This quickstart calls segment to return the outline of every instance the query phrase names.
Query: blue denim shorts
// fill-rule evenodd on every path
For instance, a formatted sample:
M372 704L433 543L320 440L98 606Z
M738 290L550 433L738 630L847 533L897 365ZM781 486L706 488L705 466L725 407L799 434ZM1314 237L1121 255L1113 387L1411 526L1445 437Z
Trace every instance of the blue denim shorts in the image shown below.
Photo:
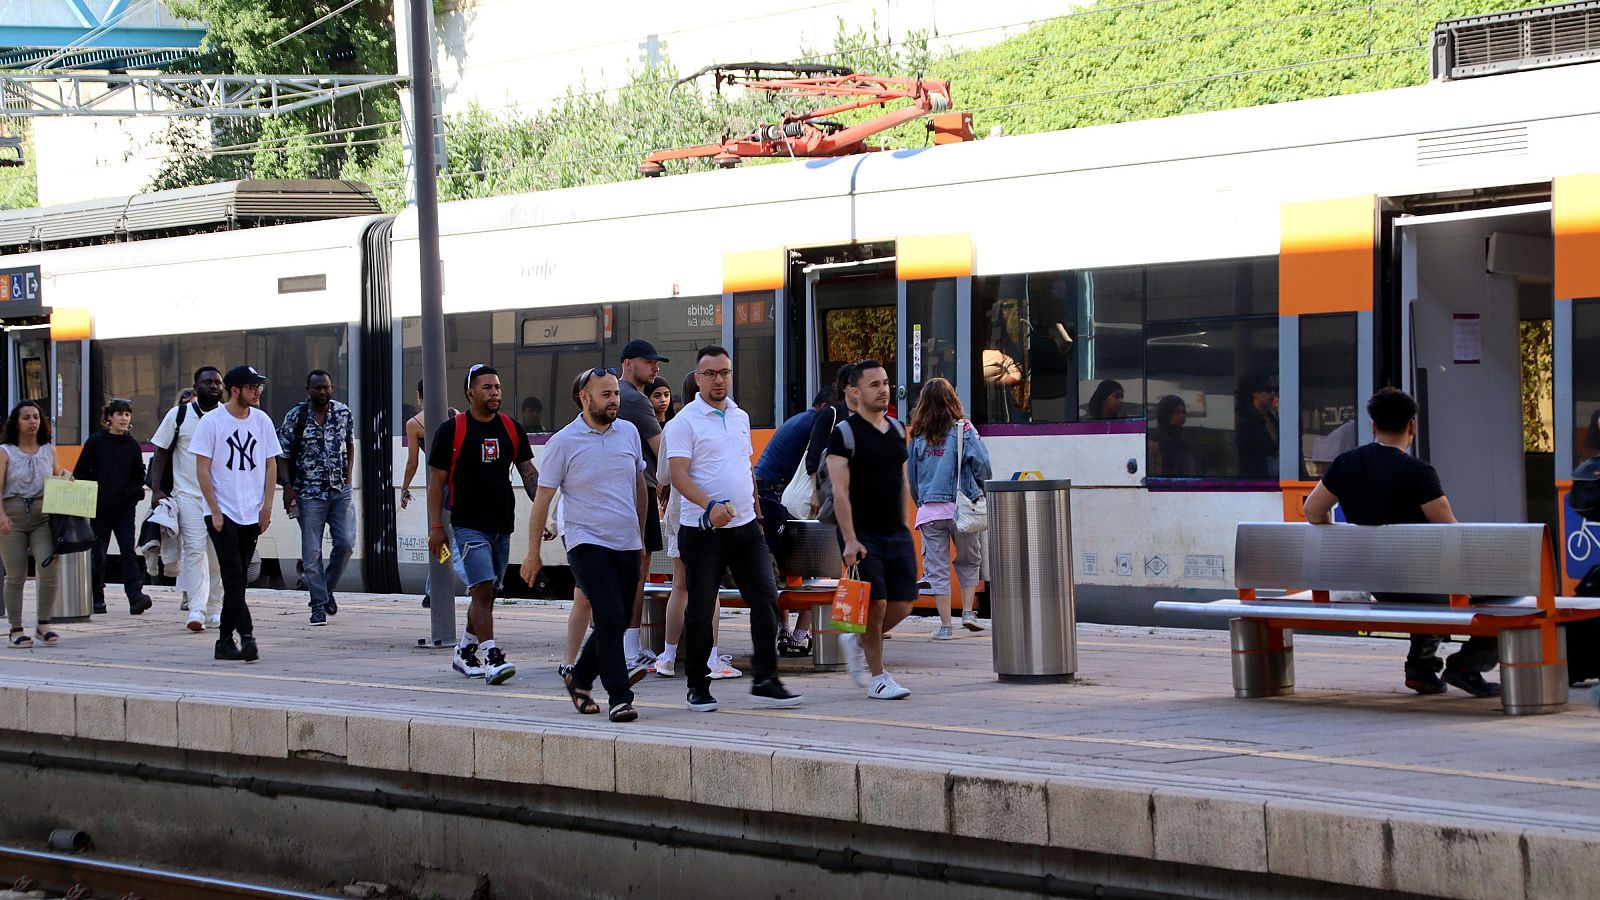
M460 570L469 589L487 582L493 582L496 588L500 588L509 560L510 534L493 534L462 527L454 527L455 552L460 562Z

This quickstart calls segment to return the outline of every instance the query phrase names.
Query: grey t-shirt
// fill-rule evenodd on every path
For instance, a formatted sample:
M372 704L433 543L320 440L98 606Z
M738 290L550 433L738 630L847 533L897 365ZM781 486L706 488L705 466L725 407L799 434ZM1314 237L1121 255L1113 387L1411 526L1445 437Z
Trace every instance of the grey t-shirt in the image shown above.
M662 434L662 429L649 398L626 381L622 379L619 418L632 424L638 432L643 456L646 464L645 472L648 487L654 492L658 487L657 472L657 453L650 447L650 438Z

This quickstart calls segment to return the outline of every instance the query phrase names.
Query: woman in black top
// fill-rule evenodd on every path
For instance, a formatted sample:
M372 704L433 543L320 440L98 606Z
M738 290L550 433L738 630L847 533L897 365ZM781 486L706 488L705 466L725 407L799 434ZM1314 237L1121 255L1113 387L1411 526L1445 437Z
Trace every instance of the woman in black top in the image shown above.
M93 553L93 597L95 613L105 614L105 565L110 539L114 533L119 546L124 588L132 616L149 609L153 602L143 591L144 575L135 546L135 508L144 496L144 468L140 445L131 434L132 405L129 400L113 398L104 409L102 419L105 429L91 436L85 443L73 472L74 478L96 482L98 486L96 515L93 526L97 541Z

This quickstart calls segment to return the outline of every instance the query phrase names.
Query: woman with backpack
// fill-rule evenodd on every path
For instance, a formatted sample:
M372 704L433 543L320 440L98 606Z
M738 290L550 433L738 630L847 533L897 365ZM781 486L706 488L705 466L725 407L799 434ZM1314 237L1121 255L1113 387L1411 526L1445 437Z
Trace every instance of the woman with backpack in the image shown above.
M935 377L923 385L909 428L910 442L907 463L907 479L917 511L916 524L922 540L923 573L934 594L941 622L932 638L936 640L952 640L952 546L955 554L954 568L961 584L962 626L973 631L982 630L973 607L981 566L982 540L979 532L964 532L957 528L957 495L973 501L983 496L982 483L992 476L988 452L972 423L967 420L959 398L949 380Z
M145 472L140 444L131 434L132 404L127 399L113 398L104 409L102 418L105 428L87 439L73 471L75 479L94 481L99 485L93 527L96 539L92 560L93 611L98 614L105 614L105 570L107 552L113 533L119 545L124 588L131 615L138 615L151 607L152 601L143 591L144 580L140 557L135 550L135 508L143 498Z
M31 648L36 640L47 645L57 644L60 636L49 627L57 595L57 567L43 563L54 555L54 542L48 517L43 510L43 497L46 480L54 475L71 475L56 467L50 427L38 402L25 399L12 408L0 433L0 482L3 486L3 515L0 519L0 558L5 566L4 597L10 628L8 646L15 649ZM28 636L22 626L23 596L30 552L38 568L37 626L34 638Z

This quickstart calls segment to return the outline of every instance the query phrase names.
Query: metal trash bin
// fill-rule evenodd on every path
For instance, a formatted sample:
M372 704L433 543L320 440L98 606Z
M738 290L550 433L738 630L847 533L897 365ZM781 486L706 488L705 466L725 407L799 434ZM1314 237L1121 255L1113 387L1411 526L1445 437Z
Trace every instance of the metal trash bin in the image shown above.
M57 576L58 593L52 622L70 622L89 621L92 612L91 552L81 551L56 556L50 565L58 569Z
M992 480L986 483L989 529L986 535L994 667L1001 682L1022 683L1071 682L1076 669L1075 609L1069 480L1002 481Z

